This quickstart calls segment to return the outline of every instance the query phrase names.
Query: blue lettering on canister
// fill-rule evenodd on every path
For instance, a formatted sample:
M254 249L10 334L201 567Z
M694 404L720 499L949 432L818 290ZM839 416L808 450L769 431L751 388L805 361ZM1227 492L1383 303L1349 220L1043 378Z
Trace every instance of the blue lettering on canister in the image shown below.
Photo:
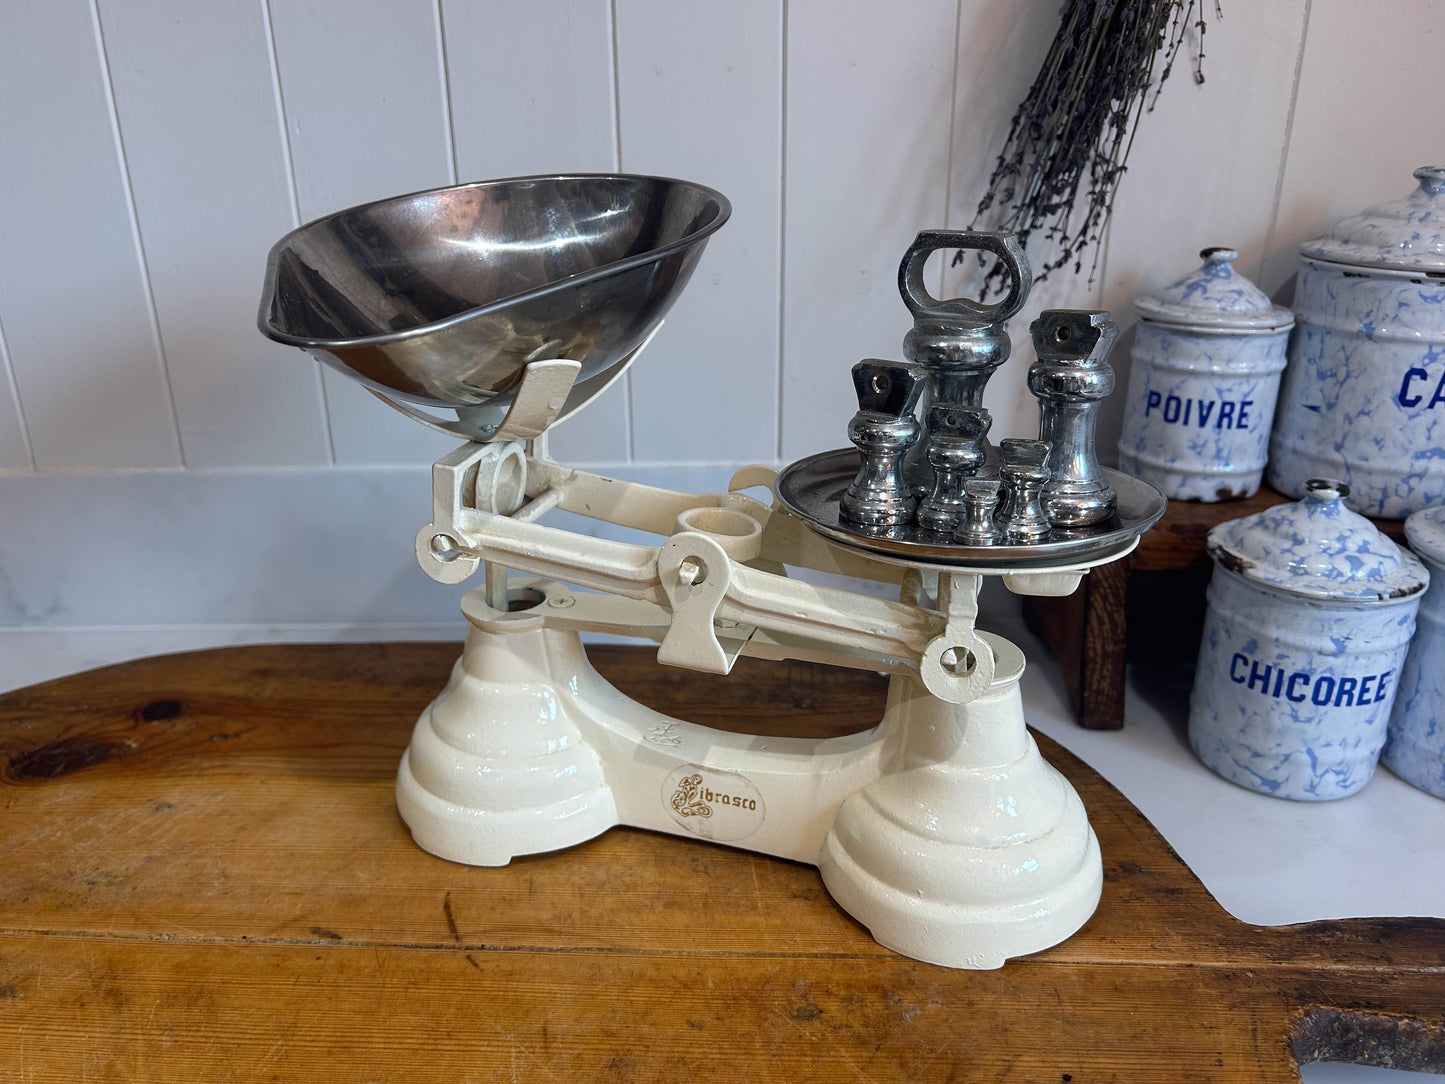
M1349 676L1316 675L1308 671L1289 671L1285 665L1266 663L1237 651L1231 656L1228 671L1231 682L1263 696L1298 703L1309 701L1320 707L1363 707L1384 701L1389 695L1389 684L1394 670L1359 677Z
M1230 668L1230 676L1232 681L1238 684L1242 684L1246 681L1244 673L1240 668L1248 665L1249 660L1246 656L1240 653L1236 653L1231 657Z
M1188 428L1223 430L1243 430L1250 424L1249 408L1255 404L1253 399L1222 400L1182 397L1171 393L1167 397L1157 390L1149 390L1146 395L1144 413L1145 419L1158 409L1163 423Z
M1397 399L1400 406L1408 408L1418 406L1422 400L1422 396L1418 394L1411 394L1410 386L1416 378L1422 380L1428 378L1428 373L1423 369L1413 367L1407 370L1402 380Z
M1427 370L1417 367L1412 367L1406 370L1396 397L1398 405L1405 408L1414 408L1424 403L1424 388L1417 389L1412 387L1415 383L1429 381L1429 374ZM1431 409L1445 403L1445 372L1435 383L1433 391L1425 409Z

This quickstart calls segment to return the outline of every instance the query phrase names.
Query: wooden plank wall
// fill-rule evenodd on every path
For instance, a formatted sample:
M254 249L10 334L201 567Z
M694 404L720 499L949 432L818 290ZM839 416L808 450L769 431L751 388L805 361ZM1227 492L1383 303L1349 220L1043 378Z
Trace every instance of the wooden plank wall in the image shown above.
M627 474L789 459L840 444L853 407L847 369L862 356L897 357L909 322L894 286L897 261L918 228L967 225L1008 123L1057 27L1057 0L914 0L890 7L862 0L534 0L210 0L8 0L0 19L0 479L74 473L423 467L449 446L298 352L267 343L253 326L266 250L288 228L338 207L421 187L530 172L616 169L683 176L719 187L736 206L665 329L625 383L555 433L558 457ZM1181 63L1140 133L1096 275L1047 282L1012 326L1016 358L989 385L996 435L1028 433L1036 415L1026 391L1027 321L1043 306L1108 307L1128 327L1131 298L1188 272L1206 244L1238 247L1242 269L1274 292L1294 274L1296 246L1342 215L1410 190L1413 167L1445 160L1435 75L1445 10L1437 0L1280 0L1267 4L1222 0L1223 19L1210 18L1203 85ZM1100 449L1111 456L1122 405L1106 411ZM939 289L969 289L966 273L938 270ZM1114 359L1124 385L1128 336Z

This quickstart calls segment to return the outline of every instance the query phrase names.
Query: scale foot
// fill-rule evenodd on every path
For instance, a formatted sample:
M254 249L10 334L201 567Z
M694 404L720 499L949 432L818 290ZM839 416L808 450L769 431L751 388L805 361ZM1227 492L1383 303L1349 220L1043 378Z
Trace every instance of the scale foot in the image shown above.
M557 675L558 660L582 653L575 634L537 628L501 637L475 628L446 688L419 718L397 776L397 809L420 847L443 858L470 865L500 866L518 855L562 849L593 838L620 822L600 757L570 717L559 688L565 687L565 675Z
M896 719L896 744L887 756L883 775L843 802L817 860L826 886L839 905L868 928L877 941L905 955L951 968L992 969L1012 958L1054 946L1076 932L1095 911L1102 887L1102 856L1080 800L1070 784L1043 759L1025 727L1018 687L1024 659L1014 646L990 636L998 656L995 682L989 694L964 706L946 705L912 682L897 680L888 712Z

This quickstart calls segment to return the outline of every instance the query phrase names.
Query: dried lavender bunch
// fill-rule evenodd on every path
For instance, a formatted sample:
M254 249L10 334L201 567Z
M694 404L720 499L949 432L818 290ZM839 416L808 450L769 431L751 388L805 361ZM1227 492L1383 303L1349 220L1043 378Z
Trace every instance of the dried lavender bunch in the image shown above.
M1076 273L1082 270L1083 253L1093 244L1091 280L1099 258L1099 241L1112 213L1114 200L1142 113L1151 110L1191 27L1199 33L1193 71L1196 83L1203 83L1204 0L1065 0L1061 27L1025 100L1019 106L971 227L975 229L996 204L1006 211L993 228L1013 231L1025 246L1037 231L1054 244L1055 256L1043 262L1035 281L1071 264ZM1003 290L1005 269L995 265L985 277L985 294ZM1161 53L1164 59L1152 97L1148 94ZM1215 18L1223 17L1216 1Z

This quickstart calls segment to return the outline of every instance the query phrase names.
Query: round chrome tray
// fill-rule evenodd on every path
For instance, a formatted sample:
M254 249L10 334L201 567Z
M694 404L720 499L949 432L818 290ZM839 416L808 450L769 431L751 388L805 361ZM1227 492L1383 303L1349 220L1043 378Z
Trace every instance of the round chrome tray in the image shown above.
M1167 508L1166 499L1149 484L1114 470L1103 468L1118 497L1116 513L1103 523L1083 529L1053 529L1045 541L1023 545L966 546L937 540L938 536L910 524L874 534L841 520L838 509L841 496L856 475L860 464L857 449L847 448L816 454L791 464L776 477L776 492L784 507L818 533L834 541L903 561L980 567L1025 568L1096 559L1123 548L1159 520Z

